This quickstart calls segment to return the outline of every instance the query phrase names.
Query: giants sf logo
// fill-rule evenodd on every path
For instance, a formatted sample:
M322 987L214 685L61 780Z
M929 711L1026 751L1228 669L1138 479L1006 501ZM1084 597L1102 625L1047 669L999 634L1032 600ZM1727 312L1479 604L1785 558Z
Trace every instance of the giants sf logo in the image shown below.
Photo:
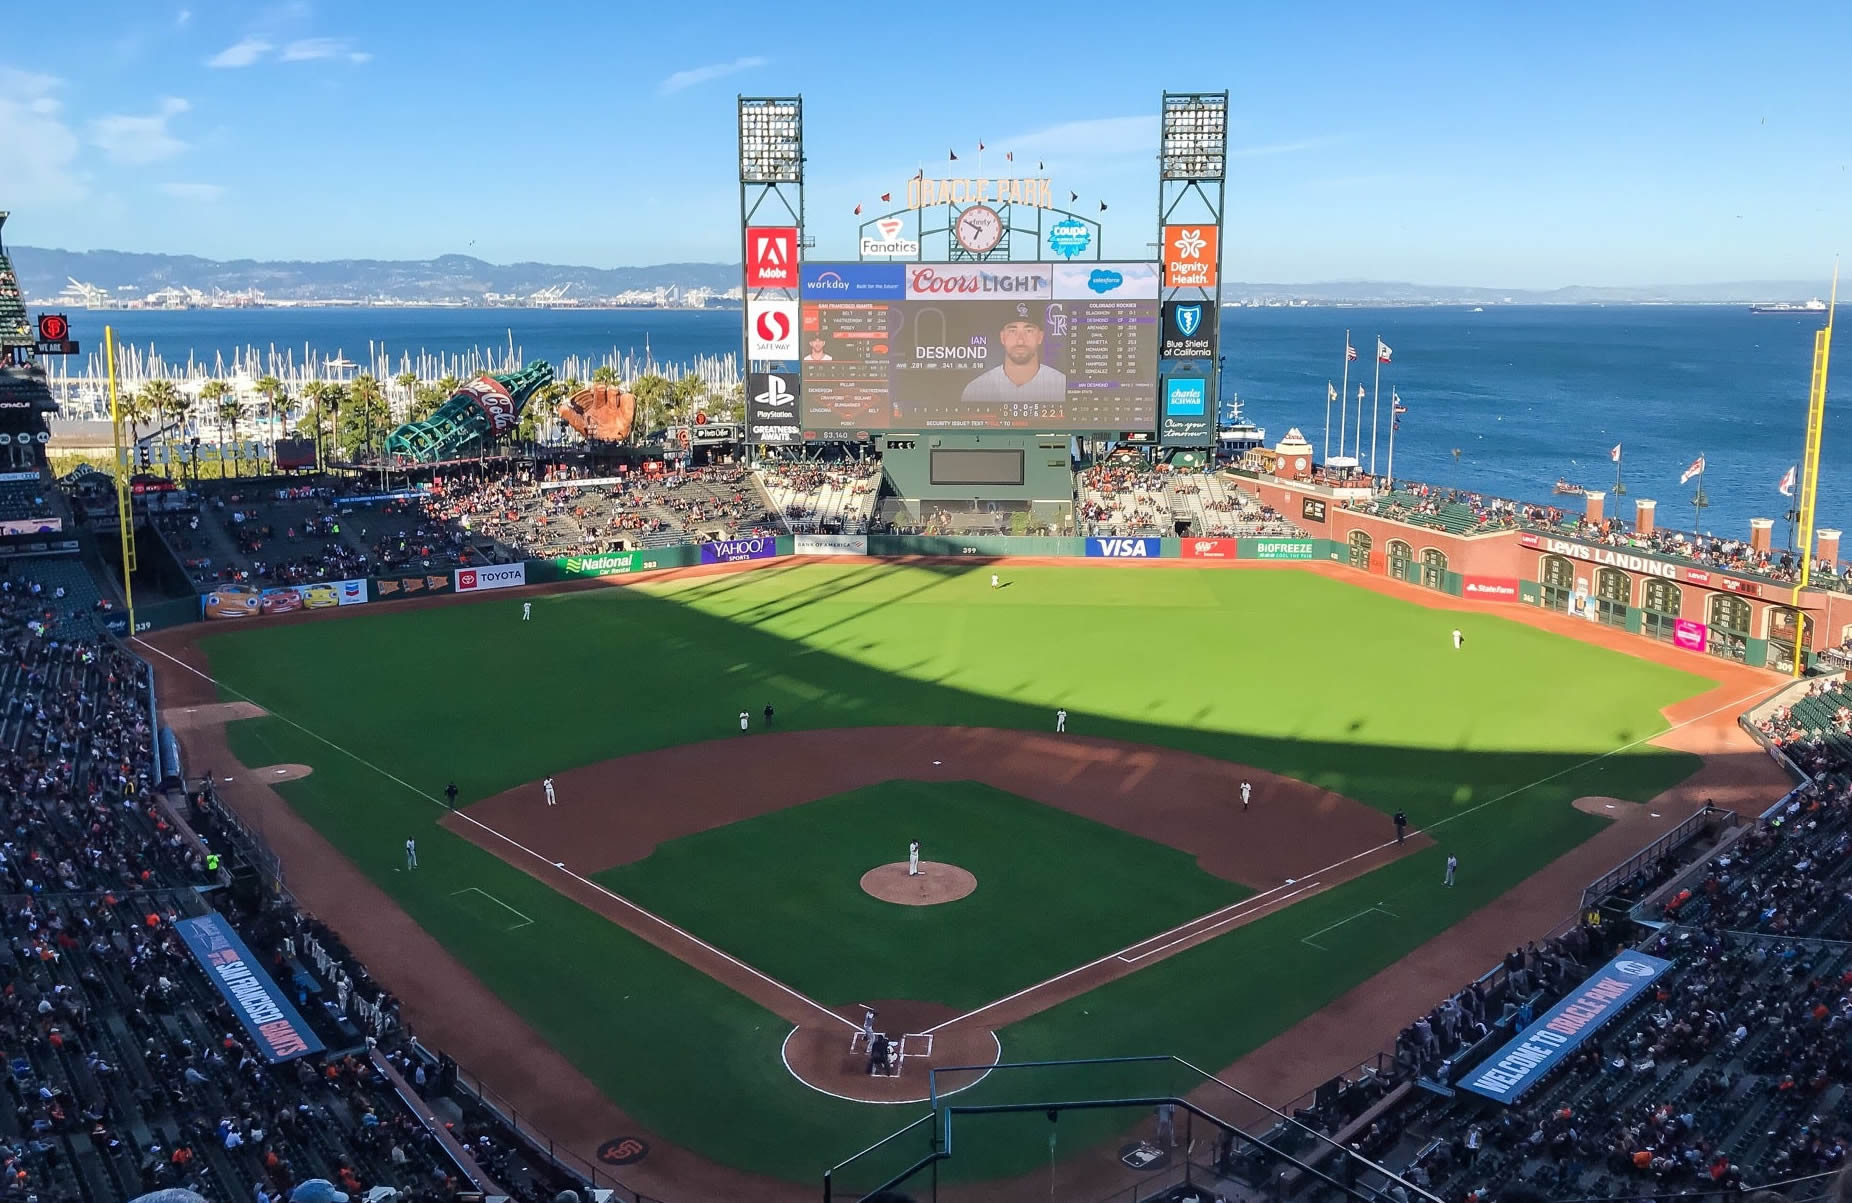
M599 1146L597 1153L599 1160L607 1164L616 1165L625 1165L637 1163L647 1156L650 1146L640 1138L624 1137L606 1141Z

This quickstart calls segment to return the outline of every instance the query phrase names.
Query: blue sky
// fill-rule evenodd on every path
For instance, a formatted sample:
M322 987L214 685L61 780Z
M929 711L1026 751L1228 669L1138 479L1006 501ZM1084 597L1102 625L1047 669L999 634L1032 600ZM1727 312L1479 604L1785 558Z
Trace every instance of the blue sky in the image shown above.
M1078 0L1062 5L871 6L865 3L652 5L564 0L541 5L313 0L265 6L198 0L85 0L70 42L25 35L0 44L0 207L12 208L11 242L253 258L426 257L444 253L601 265L738 259L734 102L737 93L805 96L812 254L852 254L857 202L870 207L923 166L939 173L952 147L970 169L983 139L986 175L1045 159L1059 196L1073 189L1090 215L1104 199L1108 254L1143 258L1154 227L1156 114L1161 89L1230 89L1232 113L1225 271L1240 281L1367 279L1525 287L1819 278L1852 231L1852 127L1844 48L1852 44L1852 5L1711 3L1335 4L1145 5Z

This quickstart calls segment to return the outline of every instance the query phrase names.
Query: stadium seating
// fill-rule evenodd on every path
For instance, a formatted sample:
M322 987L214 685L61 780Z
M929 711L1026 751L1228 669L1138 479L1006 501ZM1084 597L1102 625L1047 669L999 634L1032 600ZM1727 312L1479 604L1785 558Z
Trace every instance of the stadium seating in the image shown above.
M880 462L872 461L811 461L763 466L756 474L771 502L772 509L783 517L787 529L793 532L867 533L873 520L881 481Z

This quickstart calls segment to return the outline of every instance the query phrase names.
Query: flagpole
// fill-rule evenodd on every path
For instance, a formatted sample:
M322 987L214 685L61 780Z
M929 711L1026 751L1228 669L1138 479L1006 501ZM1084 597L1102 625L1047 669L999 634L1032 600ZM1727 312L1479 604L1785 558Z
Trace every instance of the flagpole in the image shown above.
M1362 468L1361 445L1362 412L1364 397L1363 387L1360 381L1357 406L1358 410L1358 422L1353 435L1353 457L1360 472Z
M1620 454L1615 455L1616 475L1614 493L1617 497L1624 494L1624 490L1622 486L1622 455L1624 455L1624 448Z
M1704 497L1703 480L1704 473L1707 468L1707 457L1701 452L1699 459L1699 470L1696 477L1697 489L1693 497L1694 517L1694 525L1693 532L1694 536L1701 534L1701 506L1700 501Z
M1332 395L1332 390L1328 380L1327 383L1327 399L1325 412L1323 450L1322 459L1328 461L1329 457L1329 423Z
M1375 359L1376 361L1371 401L1372 409L1372 452L1370 460L1370 472L1373 477L1375 473L1375 459L1378 435L1379 415L1380 372L1382 361L1382 341L1379 335Z
M1345 335L1344 365L1339 399L1340 417L1340 429L1339 448L1342 455L1346 438L1346 422L1348 406L1348 368L1350 360L1350 350L1349 331L1347 328Z
M1400 422L1396 410L1399 400L1392 386L1392 417L1391 430L1388 442L1388 449L1385 478L1386 491L1393 492L1393 458L1395 443L1395 435Z

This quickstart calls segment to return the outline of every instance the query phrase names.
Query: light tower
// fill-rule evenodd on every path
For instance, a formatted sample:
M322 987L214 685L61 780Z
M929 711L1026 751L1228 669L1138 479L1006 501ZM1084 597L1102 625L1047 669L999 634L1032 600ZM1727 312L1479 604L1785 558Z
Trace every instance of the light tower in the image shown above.
M1159 205L1162 335L1159 369L1159 443L1165 446L1210 447L1214 444L1219 401L1216 365L1219 349L1222 235L1227 151L1228 92L1164 92L1162 99Z

